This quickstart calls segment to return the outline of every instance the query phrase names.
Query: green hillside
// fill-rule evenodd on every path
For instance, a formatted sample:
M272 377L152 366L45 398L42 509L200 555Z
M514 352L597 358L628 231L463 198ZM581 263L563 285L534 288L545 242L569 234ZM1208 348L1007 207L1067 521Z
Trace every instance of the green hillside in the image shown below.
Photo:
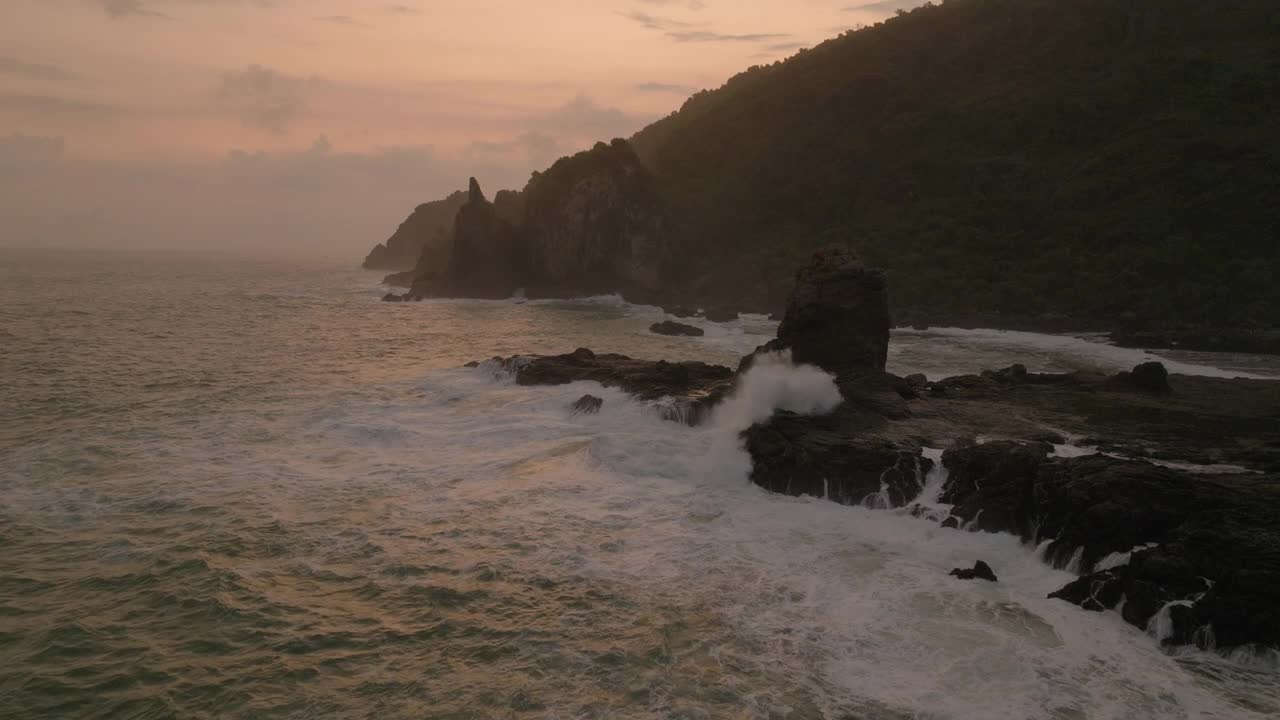
M1272 0L950 0L836 38L781 63L748 69L718 90L696 94L678 112L640 132L632 142L661 185L680 238L673 284L728 303L778 305L798 264L820 245L845 241L890 273L896 315L941 318L988 312L1011 318L1065 318L1112 328L1280 327L1280 7Z

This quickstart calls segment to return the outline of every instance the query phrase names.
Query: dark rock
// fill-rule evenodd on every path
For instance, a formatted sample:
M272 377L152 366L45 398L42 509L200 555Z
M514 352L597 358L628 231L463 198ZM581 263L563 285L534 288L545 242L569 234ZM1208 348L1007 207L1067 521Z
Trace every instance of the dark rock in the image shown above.
M641 400L671 399L672 405L668 418L695 425L703 420L714 406L727 395L733 385L734 373L728 368L700 362L671 362L639 360L616 354L597 354L585 348L580 348L571 353L555 356L515 356L499 360L501 365L514 374L518 385L559 385L579 381L595 381L607 387L617 387Z
M589 394L585 394L570 406L574 414L597 414L601 410L603 403L603 399Z
M983 561L978 560L971 569L954 568L949 574L962 580L982 579L992 582L998 582L998 578L988 564Z
M1021 364L1015 364L1000 370L986 370L981 373L983 377L993 380L1000 383L1016 383L1026 381L1028 377L1028 372L1025 366Z
M905 379L907 385L917 391L923 391L929 384L928 377L921 373L908 375Z
M842 418L837 416L813 417L779 412L769 422L755 425L745 433L745 445L753 460L752 481L772 491L790 495L807 495L829 499L844 504L869 504L899 507L906 505L918 496L922 488L922 480L933 462L922 456L918 448L907 448L883 439L864 437L847 431Z
M1054 537L1045 550L1046 560L1057 567L1071 567L1084 576L1051 595L1095 610L1117 607L1124 596L1123 618L1142 628L1167 606L1171 643L1201 642L1211 635L1222 648L1253 643L1280 645L1280 512L1280 483L1267 477L1195 475L1143 462L1098 455L1066 459L1048 457L1046 446L995 442L949 449L942 458L950 473L942 499L955 504L954 513L984 530L1012 532L1031 542ZM1126 565L1092 573L1092 569L1108 554L1131 552Z
M706 333L700 328L685 324L672 321L665 321L651 325L650 331L656 334L672 336L682 336L701 337Z
M678 318L690 318L695 317L699 314L696 309L685 305L662 305L663 312Z
M1117 385L1128 387L1138 391L1158 395L1166 395L1172 393L1172 388L1169 383L1167 370L1161 362L1147 362L1135 366L1132 371L1118 373L1114 379Z
M728 322L738 319L740 313L735 309L721 306L706 308L703 314L706 319L710 321L719 323Z
M817 252L808 265L799 271L775 340L756 351L790 349L794 362L816 365L840 378L868 370L883 371L886 365L890 326L886 281L883 272L865 267L847 250L835 248Z
M944 453L942 461L949 474L940 499L954 505L953 513L979 530L991 532L1009 532L1027 538L1031 535L1033 515L1033 482L1041 466L1048 458L1051 448L1043 444L1026 444L1004 441L950 448Z
M392 293L388 293L383 296L382 301L385 302L403 302L405 298L398 294Z
M944 528L955 529L959 529L960 525L960 520L955 515L949 516L942 521L941 526Z

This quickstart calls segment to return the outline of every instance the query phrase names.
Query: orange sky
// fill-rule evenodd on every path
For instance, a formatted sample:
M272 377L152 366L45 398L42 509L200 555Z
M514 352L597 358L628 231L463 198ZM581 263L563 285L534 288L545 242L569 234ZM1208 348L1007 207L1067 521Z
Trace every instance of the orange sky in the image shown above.
M692 89L713 88L746 66L780 59L859 23L871 23L919 0L598 0L545 0L535 3L494 0L4 0L0 5L0 189L15 182L15 173L46 173L56 159L62 187L84 194L108 216L125 203L101 192L111 174L178 176L186 181L215 167L220 174L245 154L284 173L300 163L320 172L321 160L337 157L352 183L377 186L379 169L387 166L383 182L414 185L379 210L460 187L473 167L489 185L520 186L530 171L597 140L625 136L677 108ZM59 232L44 215L65 209L19 208L46 235ZM254 177L266 191L293 179ZM144 217L148 209L135 201L134 215ZM0 237L8 245L29 238ZM413 168L416 157L432 168Z

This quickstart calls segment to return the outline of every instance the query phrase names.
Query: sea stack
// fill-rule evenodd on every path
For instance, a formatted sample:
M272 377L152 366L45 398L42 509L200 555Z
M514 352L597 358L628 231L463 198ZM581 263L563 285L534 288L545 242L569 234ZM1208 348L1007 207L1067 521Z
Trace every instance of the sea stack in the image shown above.
M756 351L775 351L789 349L795 362L815 365L835 375L838 380L862 374L869 370L883 372L886 366L891 323L889 314L886 278L881 270L866 267L849 249L836 247L818 251L808 264L798 271L776 339Z

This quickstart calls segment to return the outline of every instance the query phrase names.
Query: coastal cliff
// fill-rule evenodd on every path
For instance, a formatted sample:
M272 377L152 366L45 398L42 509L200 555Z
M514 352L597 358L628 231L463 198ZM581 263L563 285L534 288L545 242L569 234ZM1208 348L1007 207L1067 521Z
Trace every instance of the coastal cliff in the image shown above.
M653 293L660 289L668 253L664 205L653 178L626 141L616 140L609 144L599 143L592 150L559 160L545 172L536 174L525 189L526 207L524 226L533 282L544 293L570 292L581 295L634 291Z
M373 248L363 262L362 267L366 269L400 272L413 270L425 261L431 264L448 263L451 248L450 235L457 212L467 200L467 192L455 192L443 199L419 205L385 243L380 243Z
M826 41L780 62L748 68L718 89L697 92L677 111L619 142L559 162L529 184L529 210L510 222L526 229L532 265L526 284L558 293L632 292L658 304L766 313L782 311L794 271L833 239L853 237L858 254L886 272L899 325L981 327L1055 332L1110 331L1118 342L1144 347L1280 352L1280 249L1275 189L1280 181L1280 138L1271 121L1280 111L1274 68L1280 65L1280 16L1266 0L1212 4L1191 0L953 0L924 6Z
M659 296L669 253L664 204L653 179L625 140L616 140L557 162L545 172L536 173L521 193L502 191L489 203L475 178L471 179L466 201L457 212L447 244L448 256L427 246L415 269L409 293L387 299L418 299L443 296L489 298L507 297L522 289L531 297L566 297L621 292L632 298L652 299Z

